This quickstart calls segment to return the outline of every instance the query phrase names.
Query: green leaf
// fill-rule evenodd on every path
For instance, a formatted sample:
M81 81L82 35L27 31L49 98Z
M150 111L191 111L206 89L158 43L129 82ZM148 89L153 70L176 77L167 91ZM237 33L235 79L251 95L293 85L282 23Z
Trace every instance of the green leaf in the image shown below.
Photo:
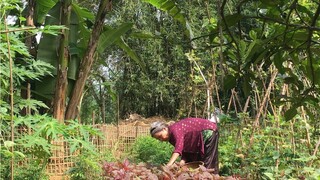
M228 75L224 77L224 90L229 90L235 87L236 85L236 78L232 75Z
M51 70L51 74L56 77L57 71L55 68L59 67L57 59L58 59L57 49L59 49L59 41L60 37L56 36L60 31L61 27L65 29L70 31L69 36L70 34L69 48L70 46L70 57L68 67L68 92L70 92L76 78L77 73L81 58L87 46L87 42L89 35L89 31L84 27L84 23L79 23L79 19L83 21L83 18L90 18L90 14L86 10L81 8L75 4L71 7L76 9L71 14L70 20L71 22L70 29L66 29L67 28L58 25L60 22L60 3L57 3L49 12L49 16L47 16L45 27L43 31L48 34L43 34L38 47L37 59L41 61L49 63L52 67L56 67ZM51 99L54 93L55 85L55 77L43 77L41 82L34 82L35 84L33 91L33 93L38 95L42 98L47 99Z
M247 77L247 75L242 76L244 77L243 80L244 81L242 85L242 89L246 98L250 95L250 90L251 92L252 86L250 84L250 79L251 78Z
M296 10L298 10L298 11L306 14L310 17L308 18L313 18L314 14L314 13L307 8L308 7L303 6L299 3L297 3L296 6Z
M43 23L46 17L46 16L51 9L52 8L55 6L58 1L59 0L37 0L36 3L35 11L36 17L35 15L36 22L40 23L41 24Z
M317 159L317 157L315 156L303 156L301 157L292 159L295 161L305 162L309 162L309 161Z
M153 34L149 32L134 32L129 35L132 37L134 37L144 39L159 39L162 37Z
M247 52L247 45L245 41L244 40L240 40L239 45L240 56L243 57L244 57L246 52Z
M67 29L66 27L59 25L45 25L41 30L43 33L52 35L56 36L60 34L61 34L61 30L66 29Z
M48 142L45 138L40 137L35 134L32 135L26 135L20 139L16 140L19 141L21 145L22 144L24 148L27 148L31 150L35 150L39 151L36 153L39 154L39 155L43 153L50 154L51 145Z
M36 100L32 99L20 99L19 104L19 108L22 109L27 107L37 112L38 110L38 108L49 108L48 106L41 101Z
M283 67L283 63L285 60L286 59L282 58L282 54L281 52L277 52L273 57L274 57L273 62L276 67L278 70L280 74L284 74L285 72L285 68Z
M267 172L263 174L269 178L269 180L275 180L274 175L273 177L273 173L269 173Z
M276 6L280 4L281 2L281 0L275 0L271 1L267 0L261 0L259 1L263 4L262 5L272 6Z
M308 36L309 32L305 31L297 31L292 34L292 39L295 40L303 42L307 41ZM290 38L290 33L289 36Z
M3 156L1 157L12 157L15 155L9 150L4 150L6 149L2 150L1 148L1 153Z
M120 48L126 52L128 56L134 60L141 68L145 73L146 71L146 66L145 64L138 56L126 43L123 39L124 38L121 38L115 42Z
M274 151L276 152L273 152L273 157L272 157L274 160L279 159L280 155L278 151Z
M70 152L71 154L77 150L80 145L80 144L75 138L73 141L69 142L70 148Z
M225 16L225 22L228 27L234 26L236 24L241 20L243 19L243 16L240 14L231 14L233 15L229 15Z
M101 84L105 87L106 92L110 95L113 101L116 101L117 97L117 94L114 88L114 83L111 82L111 81L107 81Z
M167 1L161 5L160 8L160 9L169 10L175 7L175 2L173 1Z
M116 41L120 39L121 36L125 34L125 33L131 29L133 24L131 23L124 23L116 29L113 29L106 27L106 29L101 35L99 39L98 47L97 48L100 53L103 53L104 49L111 45Z
M76 13L80 20L81 21L83 21L87 19L94 21L95 17L93 13L94 12L92 12L85 8L81 7L77 4L76 3L72 3L72 8L75 13Z
M24 155L26 154L21 153L23 152L18 151L14 151L14 156L18 155L19 156L23 158L27 157Z
M257 38L257 32L253 31L255 30L251 30L250 29L249 36L252 40L256 40Z
M296 107L292 106L294 107L292 107L288 110L285 112L284 116L286 120L287 121L291 120L294 116L295 118L296 113L297 115L297 111Z
M4 141L4 146L7 148L9 148L15 145L16 144L12 141Z

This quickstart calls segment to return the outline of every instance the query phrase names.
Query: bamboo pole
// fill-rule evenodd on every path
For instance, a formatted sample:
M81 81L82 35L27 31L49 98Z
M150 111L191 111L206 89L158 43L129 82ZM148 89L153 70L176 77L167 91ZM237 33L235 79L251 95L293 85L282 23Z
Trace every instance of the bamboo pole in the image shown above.
M259 128L260 124L259 126L259 120L264 107L265 107L265 105L270 94L271 90L272 87L275 80L276 76L278 72L278 70L274 70L273 75L272 73L271 78L267 89L263 98L263 100L260 105L260 107L258 111L258 115L257 113L255 120L253 124L253 128L250 139L250 145L248 146L251 146L252 145L254 140L254 136L255 130Z
M7 34L11 32L25 31L32 30L36 30L37 28L33 26L29 27L19 28L9 29L11 30L7 29L0 31L0 34Z
M320 145L320 136L319 139L317 143L313 152L313 156L316 156L318 149ZM314 160L310 161L309 166L311 166L313 162L313 161Z
M307 127L308 125L305 111L303 106L301 107L302 113L302 117L303 121L305 124L306 133L307 141L306 141L309 152L311 155L311 146L310 133L308 127Z
M233 89L235 95L235 99L240 109L240 112L243 112L243 108L240 102L239 97L237 92Z
M4 23L6 32L6 37L8 50L9 66L9 70L10 76L9 74L10 82L10 109L11 107L10 114L10 119L11 137L11 141L14 142L14 108L13 88L13 74L12 70L13 66L13 61L11 55L10 44L9 37L9 33L6 21L7 21L6 16L4 16ZM13 152L14 154L14 146L12 145L10 149L12 156L10 164L11 176L11 180L15 179L14 178L14 157Z
M261 99L257 85L255 85L255 108L258 109L259 109L259 105L261 104ZM257 113L259 112L255 112L256 114L255 115L259 114Z
M294 156L296 153L296 148L294 134L294 122L291 122L294 120L290 120L290 128L292 137L291 138L291 143L292 149Z
M195 59L194 61L193 61L196 66L198 69L200 73L200 74L204 81L206 85L207 101L207 116L209 119L210 115L210 86L200 67L196 61Z
M26 18L26 23L25 23L28 28L35 28L33 19L34 15L35 0L29 0L28 3L28 8ZM35 35L33 35L27 31L26 34L26 36L25 43L28 48L29 53L34 57L36 57L36 51L32 48L33 44L33 39L35 39ZM31 85L29 80L28 79L26 86L26 97L29 101L31 98ZM31 110L30 106L27 106L26 109L26 115L31 115ZM28 128L28 134L31 134L31 129L30 127L26 127Z
M233 94L231 94L228 105L227 110L226 114L227 113L228 114L231 107L231 106L233 99Z
M233 101L233 103L236 115L238 114L238 110L236 102L236 94L234 90L235 89L232 89Z
M272 75L270 80L269 85L266 91L263 99L261 103L259 108L258 113L256 116L254 124L254 126L259 127L259 120L264 108L266 103L267 103L267 100L269 97L271 90L272 87L275 79L278 72L279 71L275 70Z

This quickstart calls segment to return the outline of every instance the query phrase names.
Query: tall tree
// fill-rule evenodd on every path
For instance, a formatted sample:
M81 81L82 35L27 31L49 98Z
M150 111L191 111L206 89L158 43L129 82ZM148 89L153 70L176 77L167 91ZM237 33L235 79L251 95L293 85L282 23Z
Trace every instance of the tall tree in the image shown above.
M62 30L60 37L59 48L58 52L59 56L58 59L57 74L55 90L53 105L53 116L61 122L63 123L64 122L65 112L66 100L68 81L68 69L70 58L69 38L70 28L70 20L72 4L72 0L63 0L61 3L61 11L60 19L61 25L65 26L67 28Z
M92 33L89 39L87 49L84 56L83 57L80 65L78 74L76 82L72 92L70 100L68 104L66 115L66 119L74 119L78 115L80 102L85 85L87 79L89 75L92 65L94 61L94 57L98 43L98 40L103 30L105 20L107 12L111 10L112 5L110 0L103 1L103 0L100 3L97 15L96 14L95 22L92 29Z
M124 23L117 28L112 28L107 25L106 16L111 9L111 1L101 1L96 15L94 9L92 12L72 1L62 1L62 3L55 1L50 1L40 0L36 5L36 24L51 25L64 25L65 29L63 29L59 38L51 35L42 35L38 49L37 59L48 62L57 68L57 71L53 73L56 77L46 77L42 84L38 83L35 84L35 94L45 99L52 99L52 94L54 94L54 98L52 102L54 116L62 122L66 119L76 119L79 112L80 100L83 94L85 85L93 63L95 58L109 46L114 43L127 51L129 56L138 61L138 58L125 43L120 37L129 30L133 26L129 23ZM58 53L55 52L58 48ZM45 15L50 14L50 16Z

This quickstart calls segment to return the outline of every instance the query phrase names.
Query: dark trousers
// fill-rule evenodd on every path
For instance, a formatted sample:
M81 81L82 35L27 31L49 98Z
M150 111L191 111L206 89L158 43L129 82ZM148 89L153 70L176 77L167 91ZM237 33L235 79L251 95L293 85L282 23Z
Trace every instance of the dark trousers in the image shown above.
M217 131L213 131L213 133L211 137L207 140L204 143L204 148L205 152L203 160L204 164L205 167L209 169L214 169L214 174L218 174L219 172L219 167L218 150L218 146L219 134L218 129Z

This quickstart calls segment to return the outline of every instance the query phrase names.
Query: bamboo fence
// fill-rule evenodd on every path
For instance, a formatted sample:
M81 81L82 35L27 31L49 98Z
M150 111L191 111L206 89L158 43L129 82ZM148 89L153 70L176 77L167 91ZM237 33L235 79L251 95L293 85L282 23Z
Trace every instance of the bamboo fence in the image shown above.
M113 148L116 148L118 153L121 153L127 150L135 141L137 137L149 135L149 126L143 126L131 124L127 125L115 125L101 124L97 124L93 126L99 130L103 133L103 138L97 137L92 137L91 142L98 150L98 151L102 153ZM47 166L47 174L51 177L53 177L49 179L61 179L60 177L65 176L65 172L75 164L72 161L74 156L75 158L79 153L70 154L69 148L67 144L63 142L64 146L64 153L60 153L58 157L51 157L48 165ZM57 154L56 152L52 154Z
M104 124L98 124L92 125L96 128L100 130L104 137L91 137L90 142L97 148L98 152L102 154L106 152L110 152L111 150L116 149L116 153L120 154L128 150L138 137L143 136L149 135L149 125L145 124L136 124L131 124L116 125ZM62 140L60 141L56 141L53 143L55 148L52 151L53 156L50 158L48 163L46 167L46 172L50 179L52 180L69 179L66 173L70 168L74 166L74 159L79 155L79 151L71 154L69 144ZM22 136L27 133L27 129L21 129L18 134ZM29 161L28 158L25 162Z

